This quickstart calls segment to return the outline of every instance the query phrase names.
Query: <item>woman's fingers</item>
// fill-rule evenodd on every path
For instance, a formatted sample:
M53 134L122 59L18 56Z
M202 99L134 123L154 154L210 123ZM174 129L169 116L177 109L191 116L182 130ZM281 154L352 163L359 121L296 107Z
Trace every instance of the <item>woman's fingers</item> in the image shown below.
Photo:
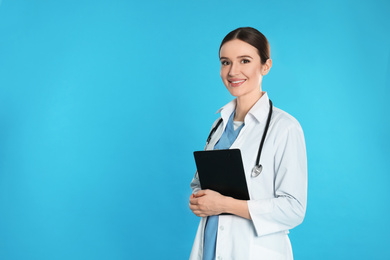
M199 190L197 193L193 194L195 198L196 197L200 197L206 195L209 190Z
M190 196L189 205L190 208L194 214L200 217L204 217L207 216L201 209L202 207L199 202L199 198L193 194Z
M223 197L220 193L210 190L199 190L196 194L192 194L190 197L189 204L190 209L192 210L195 215L203 217L204 216L217 215L221 213L222 213L222 209L221 205Z
M190 205L197 205L198 203L198 198L193 198L191 197L189 201L190 203Z

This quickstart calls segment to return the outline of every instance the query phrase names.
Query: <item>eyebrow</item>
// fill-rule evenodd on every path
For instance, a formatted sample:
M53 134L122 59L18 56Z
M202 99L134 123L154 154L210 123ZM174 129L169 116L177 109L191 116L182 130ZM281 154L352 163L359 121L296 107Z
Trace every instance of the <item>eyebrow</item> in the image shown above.
M248 58L253 59L251 56L247 55L243 55L241 56L236 57L239 58ZM228 59L230 58L224 57L220 57L220 60L224 59Z

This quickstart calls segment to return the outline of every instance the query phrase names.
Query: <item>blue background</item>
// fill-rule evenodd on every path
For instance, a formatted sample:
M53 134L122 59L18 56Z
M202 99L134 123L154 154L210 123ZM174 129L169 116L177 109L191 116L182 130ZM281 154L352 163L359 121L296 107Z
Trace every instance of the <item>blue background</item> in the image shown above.
M263 90L267 91L276 106L290 113L299 120L304 130L307 144L309 175L308 205L306 218L302 225L292 230L291 237L295 259L384 259L390 255L389 239L390 227L389 117L390 73L390 2L377 0L351 1L191 1L101 1L97 0L45 1L2 0L0 4L0 259L188 259L199 220L188 208L189 184L195 171L192 152L203 148L217 109L232 99L219 78L218 48L221 40L230 31L241 26L254 26L269 38L272 50L273 68L263 81Z

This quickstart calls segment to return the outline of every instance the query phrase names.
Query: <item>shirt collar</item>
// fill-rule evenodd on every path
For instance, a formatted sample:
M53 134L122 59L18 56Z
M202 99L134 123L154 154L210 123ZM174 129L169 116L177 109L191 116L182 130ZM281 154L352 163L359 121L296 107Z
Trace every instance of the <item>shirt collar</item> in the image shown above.
M268 92L263 92L262 96L254 105L249 111L246 117L245 118L245 123L246 123L248 119L248 115L253 118L260 123L261 122L266 119L270 108L269 105L269 99L267 93ZM216 113L221 113L221 116L224 122L227 122L230 116L234 111L236 107L237 100L235 99L230 102L218 110Z

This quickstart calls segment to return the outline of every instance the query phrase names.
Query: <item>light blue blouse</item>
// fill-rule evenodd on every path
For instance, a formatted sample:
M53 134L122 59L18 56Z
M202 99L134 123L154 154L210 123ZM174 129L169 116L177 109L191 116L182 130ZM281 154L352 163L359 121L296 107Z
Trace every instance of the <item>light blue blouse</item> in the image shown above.
M216 216L208 216L206 224L204 234L203 260L215 260L216 250L216 245L218 222L219 218L217 214ZM229 119L227 125L222 135L219 140L214 147L214 150L229 149L236 139L244 124L240 126L234 131L233 119L235 112L234 110Z

